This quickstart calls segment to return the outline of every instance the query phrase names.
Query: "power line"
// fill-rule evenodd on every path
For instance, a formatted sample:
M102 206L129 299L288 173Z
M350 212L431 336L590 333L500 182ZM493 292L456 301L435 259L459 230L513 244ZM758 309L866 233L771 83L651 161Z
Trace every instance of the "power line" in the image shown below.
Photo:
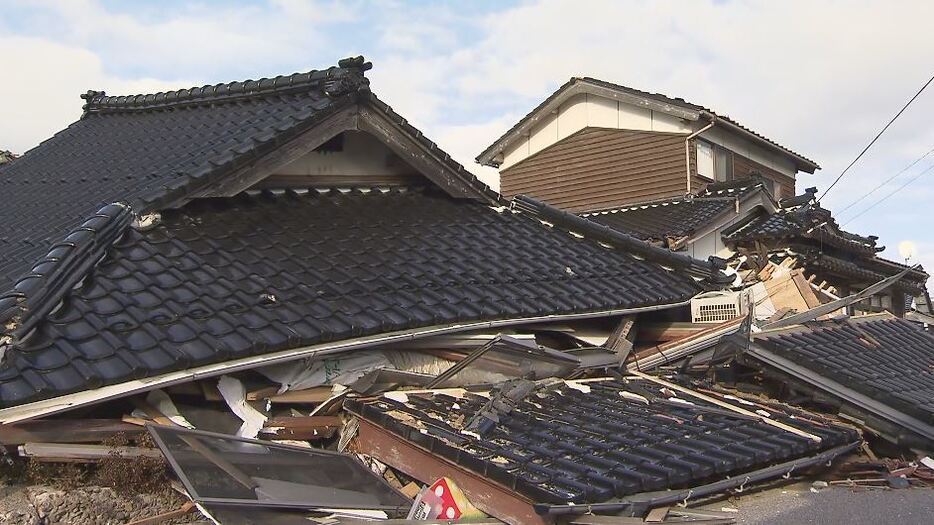
M844 226L872 209L903 189L911 183L932 170L934 170L934 164L933 164L913 177L909 179L903 184L891 192L881 199L877 201L867 208L863 210L856 215L847 220L843 225Z
M913 167L923 159L934 153L934 147L913 161L907 166L872 189L841 209L836 212L840 214L865 199L896 178Z
M839 174L833 182L817 201L818 203L829 193L848 171L869 149L895 121L910 105L934 80L933 75L898 112L880 131L849 165Z

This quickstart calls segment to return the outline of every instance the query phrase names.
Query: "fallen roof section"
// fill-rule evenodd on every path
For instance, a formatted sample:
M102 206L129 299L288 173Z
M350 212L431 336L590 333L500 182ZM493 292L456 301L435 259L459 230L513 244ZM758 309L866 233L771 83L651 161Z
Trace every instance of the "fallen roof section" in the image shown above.
M494 157L504 149L508 143L525 133L546 115L550 114L568 99L582 93L593 94L661 112L690 121L696 121L702 118L716 121L728 128L792 160L800 170L811 173L820 168L817 163L749 129L728 117L717 114L711 109L676 98L656 93L651 93L589 77L579 78L575 76L553 93L477 156L476 161L482 165L495 166Z
M841 404L886 424L875 430L897 443L928 451L934 450L934 336L912 322L884 313L847 319L808 323L755 334L744 358L839 400Z
M161 223L143 231L127 225L126 207L109 206L52 250L13 291L0 296L0 321L6 341L0 372L0 417L6 417L8 408L46 399L61 410L73 405L52 400L67 394L125 385L130 391L201 374L212 374L366 343L540 319L607 315L678 306L703 290L718 287L724 276L715 266L658 248L570 215L528 202L521 210L495 209L474 200L453 198L438 191L397 190L270 192L227 199L206 199L163 213ZM103 234L120 239L108 247ZM74 402L89 403L87 395Z
M511 498L512 510L520 513L521 503L574 504L582 514L589 505L650 491L692 486L737 475L764 466L814 454L858 441L855 431L836 426L780 417L794 432L767 423L761 415L731 407L728 403L715 404L684 389L688 394L643 378L628 377L620 380L610 379L541 382L522 398L516 399L510 387L484 394L450 390L387 393L376 399L347 400L344 407L361 418L368 434L359 438L357 449L406 472L413 464L398 454L388 454L387 438L402 449L415 448L437 456L468 478L482 475L496 492ZM484 511L515 523L497 512L502 509L480 507L497 496L468 494L473 502ZM473 424L479 416L495 423L491 426ZM470 483L457 483L469 492Z

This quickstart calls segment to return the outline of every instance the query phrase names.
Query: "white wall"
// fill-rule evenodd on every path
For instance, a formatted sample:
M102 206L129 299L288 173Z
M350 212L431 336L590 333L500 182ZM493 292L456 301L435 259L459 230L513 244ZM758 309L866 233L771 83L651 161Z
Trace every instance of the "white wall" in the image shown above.
M766 149L748 140L715 126L709 130L701 134L700 138L721 146L765 166L791 177L795 177L797 169L794 163L775 152ZM707 123L698 125L698 129Z
M345 132L343 150L339 152L325 152L313 151L276 171L276 175L302 175L307 176L326 175L364 176L371 175L404 175L414 173L413 169L400 159L387 147L373 136L362 132Z
M543 118L531 128L527 136L510 144L504 152L501 170L506 168L555 143L587 127L592 127L690 134L694 129L691 122L663 113L590 94L580 94L570 98L561 105L556 112Z

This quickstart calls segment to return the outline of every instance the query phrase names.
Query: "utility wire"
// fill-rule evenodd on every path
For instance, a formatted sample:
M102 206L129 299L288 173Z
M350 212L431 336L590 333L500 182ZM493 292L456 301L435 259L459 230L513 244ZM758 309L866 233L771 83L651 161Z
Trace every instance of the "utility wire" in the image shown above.
M895 121L910 105L934 80L933 75L898 112L880 131L849 165L839 174L833 182L817 201L819 203L836 185L848 171L870 148Z
M903 189L911 183L930 171L934 170L934 163L928 167L903 183L903 184L885 196L846 221L843 226L850 223L857 218L869 211Z
M934 147L913 161L907 166L875 187L871 190L841 209L836 212L841 215L845 211L865 199L884 186L919 163L922 160L934 153Z

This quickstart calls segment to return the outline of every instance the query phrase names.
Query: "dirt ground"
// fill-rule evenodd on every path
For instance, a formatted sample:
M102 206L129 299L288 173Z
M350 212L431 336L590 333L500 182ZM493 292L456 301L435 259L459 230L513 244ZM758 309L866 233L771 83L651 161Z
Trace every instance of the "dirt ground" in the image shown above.
M117 525L175 510L182 506L186 500L175 492L164 492L157 494L121 494L108 487L91 486L66 489L40 485L0 486L0 523L7 525ZM188 523L201 519L198 512L189 514L185 519L166 522L171 524Z

